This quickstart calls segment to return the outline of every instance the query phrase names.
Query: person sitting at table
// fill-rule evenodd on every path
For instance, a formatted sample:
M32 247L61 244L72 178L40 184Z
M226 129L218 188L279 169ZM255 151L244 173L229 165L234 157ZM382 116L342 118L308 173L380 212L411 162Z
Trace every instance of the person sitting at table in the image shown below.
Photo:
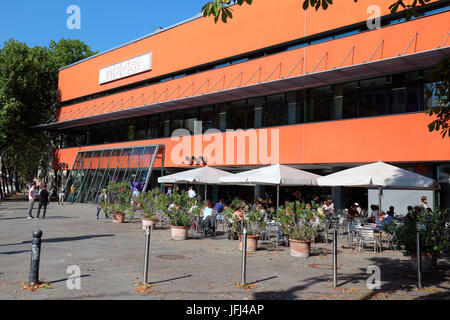
M354 219L352 218L359 217L359 212L357 211L357 207L356 203L352 205L348 210L347 215L347 219L352 220Z
M430 207L429 206L427 202L427 198L426 196L422 196L421 199L421 204L419 206L421 211L428 211L426 210Z
M334 211L334 204L333 204L331 199L324 201L324 205L322 207L324 213L327 217L331 217L333 215Z
M379 224L380 222L380 217L382 214L382 212L380 212L379 207L378 205L371 205L370 207L372 211L371 216L372 222L376 224Z
M243 220L245 216L245 214L244 210L240 207L239 207L237 208L236 208L233 214L234 216L238 218L238 220Z
M354 203L357 213L358 211L358 216L363 216L363 211L361 207L360 207L358 203Z
M393 217L388 211L383 215L385 216L383 220L378 224L376 224L375 228L380 230L382 231L381 236L383 238L392 238L392 226L394 226L395 225Z
M178 209L178 207L175 203L175 201L171 201L173 202L169 205L168 210L170 211L174 209Z
M311 201L311 207L316 210L320 207L321 207L319 197L319 196L315 194L314 193L313 198Z
M223 199L220 199L218 203L214 206L214 210L215 209L217 214L216 217L217 220L223 220L223 216L222 213L225 208L224 201Z
M392 217L395 217L394 206L390 206L388 211L385 213L388 214Z
M203 209L201 213L201 217L203 218L202 223L203 223L204 231L205 236L207 236L212 230L214 233L216 226L216 220L214 214L213 216L212 203L210 200L207 200Z

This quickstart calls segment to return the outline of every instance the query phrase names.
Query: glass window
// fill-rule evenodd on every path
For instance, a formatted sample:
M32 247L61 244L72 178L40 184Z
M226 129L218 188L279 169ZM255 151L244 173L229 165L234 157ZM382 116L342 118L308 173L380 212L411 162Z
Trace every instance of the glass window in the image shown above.
M331 120L331 112L330 114L331 109L332 95L331 86L327 86L319 88L310 90L310 100L309 98L310 103L309 108L310 108L309 115L310 116L309 121L313 122L318 121L324 121Z
M148 124L149 129L148 134L148 138L153 139L160 137L162 137L161 136L158 131L160 126L160 123L158 115L153 115L149 117L149 126Z
M158 120L158 137L169 137L170 135L170 125L169 114L167 113L162 113L164 114L160 114Z
M129 120L119 120L116 129L115 133L110 131L110 133L112 137L111 142L129 141L128 140L128 138L130 134L130 126L131 124ZM108 129L111 131L110 128Z
M138 118L136 122L135 135L135 140L140 140L145 139L147 138L148 118L149 117L142 117Z
M286 98L285 94L280 94L276 95L268 96L266 102L264 110L264 126L269 127L273 126L277 126L285 124L286 104Z
M439 105L438 104L436 100L436 91L435 93L437 81L438 82L439 81L437 73L435 69L431 69L429 70L425 70L424 73L424 90L423 95L425 102L423 107L427 108Z
M182 128L184 128L184 124L185 114L184 110L180 111L176 111L171 113L170 116L170 131L169 135L170 135L176 130Z
M304 90L298 90L300 91L292 92L287 94L287 124L291 124L304 123L305 121L305 110L306 112L305 104L305 100L306 96Z
M207 130L215 128L214 117L215 116L214 111L214 107L212 106L209 106L201 108L200 113L200 119L202 123L202 126L203 132L207 131Z
M263 127L263 110L265 103L265 99L266 98L262 97L261 98L249 99L248 102L247 126L247 128L259 128Z
M242 100L234 102L233 101L230 105L229 112L230 115L229 120L229 125L228 129L235 129L233 130L241 129L245 129L246 109L246 100Z
M201 132L198 127L196 131L196 121L198 121L199 117L199 113L197 108L193 108L195 109L188 109L185 114L186 124L185 128L193 135L194 133Z
M358 84L359 83L355 82L348 83L334 86L333 116L333 119L342 119L355 118L357 117L358 95Z
M219 104L215 106L216 111L215 115L216 119L216 124L215 124L220 131L226 131L227 127L227 111L228 105L226 104Z
M361 87L360 106L360 117L370 116L383 115L387 113L387 109L388 97L387 95L388 89L386 81L386 77L374 78L376 79L365 80L360 82Z
M390 83L391 87L389 99L390 104L389 107L389 113L391 114L400 113L404 113L406 110L406 87L405 74L396 75L390 76Z

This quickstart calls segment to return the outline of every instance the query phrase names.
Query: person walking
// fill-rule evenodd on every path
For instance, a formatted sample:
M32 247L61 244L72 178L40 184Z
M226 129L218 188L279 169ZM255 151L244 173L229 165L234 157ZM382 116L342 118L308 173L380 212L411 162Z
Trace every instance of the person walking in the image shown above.
M33 183L30 189L29 188L28 197L29 201L27 215L28 213L28 219L32 219L34 218L32 215L32 211L36 197L36 182L33 182Z
M101 203L104 201L106 201L107 195L107 190L105 189L104 188L97 198L97 209L96 218L99 219L99 215L102 209ZM104 210L106 220L107 218L108 220L108 215L106 211Z
M46 213L48 202L49 204L49 193L46 188L48 186L45 184L44 183L41 190L39 193L39 203L37 215L37 218L39 218L41 209L43 206L43 221L45 218Z
M58 204L59 204L63 205L64 203L65 193L64 186L61 186L60 190L59 191L58 198L59 196Z
M76 199L76 189L74 185L73 184L70 188L70 192L68 202L70 202L71 204L75 204L74 203Z

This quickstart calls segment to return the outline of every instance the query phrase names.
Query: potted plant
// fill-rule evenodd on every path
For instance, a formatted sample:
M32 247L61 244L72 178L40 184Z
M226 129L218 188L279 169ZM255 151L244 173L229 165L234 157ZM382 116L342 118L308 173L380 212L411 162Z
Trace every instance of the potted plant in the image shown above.
M140 212L141 216L142 226L143 230L145 230L148 225L153 230L155 227L158 216L157 214L167 208L169 204L169 198L166 194L162 193L159 188L155 188L148 192L143 192L137 197L136 202L136 210Z
M126 214L130 215L132 220L134 213L131 209L131 200L132 192L130 186L125 182L112 182L106 187L107 193L107 197L101 204L102 208L107 214L111 214L113 217L113 223L124 223Z
M246 228L247 232L247 252L255 252L257 249L258 241L260 237L260 233L265 227L266 223L263 221L264 215L261 211L255 210L250 210L247 215L242 221L241 228ZM242 231L239 235L239 250L243 251L242 250L242 241L243 235ZM236 219L239 220L239 218Z
M243 209L246 203L238 198L235 198L229 206L225 208L223 213L224 219L229 223L230 227L228 231L228 239L232 240L236 240L240 237L238 235L242 233L242 229L243 223L239 216L244 217L244 213Z
M447 240L445 235L449 216L449 209L438 209L434 212L426 210L421 210L418 206L408 213L404 220L404 225L396 227L394 231L394 243L403 250L404 256L411 256L412 270L417 271L417 232L420 232L421 270L424 272L430 272L436 270L438 255L443 253L445 249L449 247L450 244Z
M281 207L278 209L274 220L281 224L281 228L283 233L288 236L290 249L290 255L294 257L309 257L312 241L318 233L319 225L316 215L312 212L310 208L306 208L299 200L295 202L286 202L285 207Z
M202 204L200 198L189 198L188 193L184 190L180 191L182 192L174 191L172 194L172 203L167 207L163 208L165 215L170 219L171 229L171 235L172 239L177 240L188 240L188 233L189 229L193 222L193 217L199 215L202 208Z

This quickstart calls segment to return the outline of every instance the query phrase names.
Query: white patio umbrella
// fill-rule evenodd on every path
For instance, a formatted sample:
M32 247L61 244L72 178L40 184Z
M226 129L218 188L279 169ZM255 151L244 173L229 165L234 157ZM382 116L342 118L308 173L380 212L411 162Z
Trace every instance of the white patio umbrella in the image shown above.
M168 183L172 183L176 184L179 183L202 184L219 184L219 178L227 176L232 175L231 173L221 170L207 166L199 168L184 171L174 174L158 178L158 182L164 184ZM207 195L205 187L205 200Z
M317 179L321 177L321 176L308 172L290 167L285 165L276 164L274 165L260 168L243 172L220 178L220 182L224 184L242 184L265 185L277 185L277 209L279 206L279 190L280 186L294 186L303 185L308 186L317 185Z
M337 172L318 179L317 181L319 186L336 186L378 188L379 190L379 207L381 211L381 202L382 190L385 188L406 189L425 190L432 190L438 188L435 180L395 166L380 161L378 162L352 168Z

